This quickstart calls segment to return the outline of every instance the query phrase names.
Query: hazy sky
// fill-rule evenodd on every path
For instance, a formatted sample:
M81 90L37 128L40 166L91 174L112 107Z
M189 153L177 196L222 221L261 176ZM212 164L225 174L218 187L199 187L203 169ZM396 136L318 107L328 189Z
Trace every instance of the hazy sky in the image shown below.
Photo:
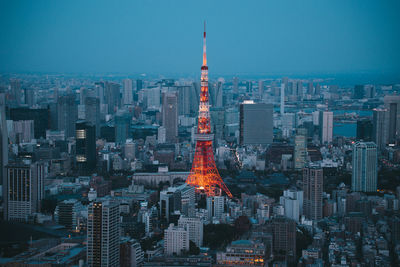
M166 73L198 73L201 64L203 20L207 21L208 64L211 72L223 74L250 73L343 73L366 71L376 73L391 72L400 74L400 1L378 0L247 0L239 1L210 0L174 0L88 1L84 0L46 1L11 1L0 0L0 71L83 72Z

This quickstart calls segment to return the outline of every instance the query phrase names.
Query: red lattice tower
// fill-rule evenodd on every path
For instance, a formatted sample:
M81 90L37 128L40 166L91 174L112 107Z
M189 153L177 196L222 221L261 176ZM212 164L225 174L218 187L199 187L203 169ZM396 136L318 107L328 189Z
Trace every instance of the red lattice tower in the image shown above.
M212 145L213 135L211 132L209 106L208 75L208 69L206 55L206 35L205 24L204 27L203 59L203 60L203 64L201 68L201 86L198 121L198 127L196 137L196 146L194 158L191 171L186 181L187 184L195 187L197 192L205 193L208 196L220 195L223 190L230 198L232 195L224 183L216 167Z

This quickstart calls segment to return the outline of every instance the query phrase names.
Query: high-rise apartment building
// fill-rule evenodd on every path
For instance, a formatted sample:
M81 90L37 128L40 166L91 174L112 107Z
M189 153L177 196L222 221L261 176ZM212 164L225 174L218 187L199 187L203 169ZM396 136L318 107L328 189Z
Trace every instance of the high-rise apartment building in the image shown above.
M182 255L184 252L189 250L189 230L186 224L184 227L174 226L174 224L170 224L168 228L164 231L164 254L168 256L177 255Z
M7 179L3 185L6 189L3 199L4 215L5 220L27 221L30 215L40 211L41 200L44 198L44 181L46 173L44 162L37 162L33 163L27 162L16 162L14 163L9 163L6 167Z
M331 143L333 138L333 112L325 111L321 111L319 115L319 124L320 140L321 144Z
M252 101L246 101L240 105L240 145L259 144L271 144L273 139L273 108L271 104L257 103L257 104Z
M93 202L89 204L88 210L87 233L87 266L93 267L120 266L119 262L120 256L119 213L119 205L111 201L107 200L100 202Z
M283 192L284 194L280 198L280 203L284 208L284 214L285 216L294 220L298 222L301 215L302 215L303 203L303 191L299 190L294 190L288 189Z
M167 92L162 94L162 124L164 128L165 126L166 132L166 141L169 142L173 143L177 141L178 133L178 104L177 102L178 98L176 93L174 92Z
M178 226L182 228L187 227L189 231L189 240L195 243L197 247L201 247L203 243L203 224L202 220L198 217L191 217L181 216L178 221Z
M377 169L378 165L377 158L377 147L375 143L371 142L357 142L353 145L352 168L352 191L372 192L376 192L377 186Z
M322 219L322 207L323 185L323 169L318 166L308 166L303 169L303 193L304 191L303 200L303 213L305 217L311 220L318 220Z

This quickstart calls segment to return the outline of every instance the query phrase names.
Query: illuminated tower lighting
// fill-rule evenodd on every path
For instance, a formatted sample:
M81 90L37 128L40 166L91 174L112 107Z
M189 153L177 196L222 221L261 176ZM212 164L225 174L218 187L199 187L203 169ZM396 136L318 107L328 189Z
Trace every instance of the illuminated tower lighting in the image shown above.
M191 171L186 181L187 184L195 187L197 193L204 193L208 196L212 196L221 195L223 190L230 198L232 195L224 183L216 167L212 145L213 135L211 133L211 129L209 107L208 74L208 70L206 54L206 34L205 23L204 25L203 58L203 63L201 69L201 87L199 109L197 134L196 135L196 146L194 158Z

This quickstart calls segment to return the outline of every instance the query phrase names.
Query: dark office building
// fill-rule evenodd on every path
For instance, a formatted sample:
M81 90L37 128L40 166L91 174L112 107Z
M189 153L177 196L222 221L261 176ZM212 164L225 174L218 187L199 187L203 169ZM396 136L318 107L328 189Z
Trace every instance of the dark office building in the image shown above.
M33 109L24 107L20 107L18 108L12 108L8 110L8 115L7 113L9 119L14 121L25 120L33 120L34 122L34 135L35 139L37 139L42 138L40 137L46 138L46 129L50 129L49 118L49 114L50 112L48 108L44 109Z
M79 169L86 170L93 170L96 165L96 145L95 126L84 121L80 121L76 123L76 162Z
M77 105L75 101L75 95L73 94L67 94L69 95L61 96L58 98L57 107L57 122L58 126L57 129L61 131L64 130L66 138L75 136L75 124L78 118L78 110Z
M143 81L139 79L137 80L136 81L136 90L138 91L142 89L143 87Z
M105 125L100 127L100 138L104 139L108 142L115 142L115 127L110 125Z
M373 129L373 124L371 120L367 119L357 120L357 128L356 135L358 140L362 140L367 142L372 141Z
M353 94L353 98L356 99L363 99L364 97L365 92L364 91L364 85L355 85Z

